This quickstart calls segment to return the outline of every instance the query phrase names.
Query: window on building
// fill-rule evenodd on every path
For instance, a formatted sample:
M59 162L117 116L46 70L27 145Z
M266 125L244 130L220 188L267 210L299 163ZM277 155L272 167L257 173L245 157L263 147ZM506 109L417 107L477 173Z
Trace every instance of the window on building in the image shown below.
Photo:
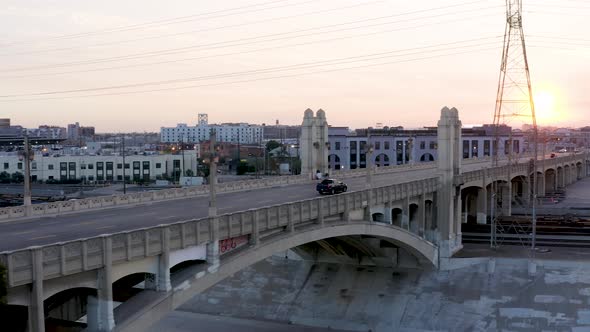
M156 168L159 169L161 168L162 164L160 163L156 163Z
M17 169L22 170L23 168L23 163L21 162L20 161L17 165Z
M123 168L123 164L121 163L117 163L117 169L122 169Z
M381 142L377 141L376 143L375 141L375 150L380 150L381 148Z
M54 170L54 165L52 164L48 164L48 170Z
M403 150L404 142L402 141L396 141L396 162L398 165L403 164Z
M390 148L390 143L389 141L385 141L384 144L384 148L385 150L389 150Z
M130 169L130 163L125 163L125 169Z
M88 164L88 166L87 166L89 170L90 170L94 169L94 165L92 164Z
M436 150L437 148L437 142L435 141L430 141L429 144L429 149L432 150Z
M37 163L36 162L32 162L31 165L32 170L36 170L37 168Z
M484 156L490 156L490 140L485 140L484 143Z
M463 158L469 158L469 141L467 140L463 140Z
M4 165L4 169L8 169L9 167L9 163L4 163L3 167Z
M340 150L340 142L335 142L335 150Z
M426 148L426 143L425 141L421 141L420 144L420 149L423 150Z

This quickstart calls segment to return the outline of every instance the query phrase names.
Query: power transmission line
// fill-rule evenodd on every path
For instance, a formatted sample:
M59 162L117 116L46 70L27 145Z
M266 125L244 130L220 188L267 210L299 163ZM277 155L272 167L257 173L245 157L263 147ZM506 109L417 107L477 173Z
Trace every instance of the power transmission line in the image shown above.
M250 50L216 54L185 58L134 64L129 64L117 66L104 67L89 69L74 70L61 72L22 75L4 76L0 76L0 79L7 79L50 76L100 71L131 68L181 62L200 60L211 58L217 58L227 56L246 54L263 51L279 49L331 42L353 38L363 37L400 31L409 30L414 30L420 28L444 24L454 23L489 17L489 14L482 14L459 19L455 18L448 20L430 23L397 28L344 36L291 44L259 48Z
M55 36L49 36L45 37L41 40L24 41L1 44L4 47L23 44L40 42L41 41L64 39L78 38L87 37L92 35L113 33L141 29L148 27L157 27L167 25L187 22L205 16L223 13L236 10L261 6L265 5L292 1L290 0L277 0L272 1L237 7L197 14L153 21L142 23L112 28L80 33ZM314 1L307 0L298 3L269 8L256 9L249 11L245 11L218 16L208 17L213 18L235 15L264 10L280 8L300 4L309 3Z
M448 54L433 55L413 58L395 61L391 61L373 64L368 64L342 68L330 69L309 72L259 78L225 82L186 86L154 89L146 90L109 93L93 94L73 96L53 97L26 99L20 99L4 100L0 99L1 102L42 101L47 100L81 98L135 94L139 94L153 92L177 90L206 87L243 83L259 81L293 77L322 73L334 72L346 70L372 67L423 60L448 56L486 51L497 50L497 47L490 47L473 50L447 53ZM456 49L460 47L455 47L451 49ZM475 47L479 45L471 45ZM429 54L433 52L430 50Z
M307 12L299 14L279 17L237 24L226 25L217 27L195 30L157 35L131 39L84 45L79 45L70 47L66 47L31 51L25 51L0 54L0 56L26 55L33 54L39 54L51 52L76 50L77 49L124 44L139 41L177 36L189 34L193 34L220 30L230 28L240 27L276 21L306 16L321 14L335 11L360 7L384 2L384 0L376 0L352 5Z
M378 20L400 16L408 15L408 13L402 13L400 14L388 15L353 21L291 31L286 32L269 34L252 37L236 39L227 41L193 45L177 48L173 48L156 51L145 52L128 55L80 61L60 63L47 65L42 65L1 70L0 72L15 72L49 68L73 66L93 64L116 61L120 61L137 59L149 57L175 54L189 52L195 49L206 47L205 49L209 49L223 47L229 47L222 44L244 41L250 41L250 42L229 46L237 46L246 45L254 43L266 42L284 39L285 38L277 38L268 40L254 41L252 40L263 38L287 35L302 32L307 32L322 29ZM444 13L423 17L411 18L401 21L391 21L371 24L363 26L349 27L326 31L320 31L296 36L284 37L287 38L296 38L355 29L362 28L393 24L400 22L405 22L439 17L448 15L448 13ZM502 6L492 6L485 8L479 8L453 12L456 13L463 13L498 8Z
M327 64L337 63L341 61L363 58L377 57L386 55L415 50L422 50L467 43L484 40L497 39L502 36L492 36L494 37L479 38L453 42L443 43L430 46L416 47L407 49L390 51L354 56L345 57L329 60L308 62L291 65L282 66L238 72L204 76L167 80L156 81L139 83L92 88L67 90L13 95L0 95L0 98L9 98L29 96L35 96L84 92L105 90L120 89L134 87L180 83L198 80L240 75L279 70L283 70L287 68L314 66ZM476 46L480 46L481 44L474 45L456 46L454 48L459 48ZM430 52L439 51L437 49L428 51Z

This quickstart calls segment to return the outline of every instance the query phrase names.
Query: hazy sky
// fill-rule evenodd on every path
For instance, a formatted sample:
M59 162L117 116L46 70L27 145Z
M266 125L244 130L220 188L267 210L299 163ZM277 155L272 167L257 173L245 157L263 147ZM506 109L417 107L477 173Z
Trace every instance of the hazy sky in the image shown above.
M156 131L162 126L173 126L177 123L196 123L198 113L208 113L210 122L239 122L300 124L305 108L326 110L329 124L355 127L374 126L378 123L411 127L434 125L443 105L458 107L463 124L491 123L493 116L505 24L504 0L457 1L451 0L396 1L392 0L249 0L215 1L174 0L168 1L126 0L81 1L77 0L0 0L0 117L10 117L13 123L33 128L41 124L65 125L72 122L96 126L98 131ZM541 124L568 126L590 125L590 19L590 0L525 0L524 26L534 91L541 96L538 107Z

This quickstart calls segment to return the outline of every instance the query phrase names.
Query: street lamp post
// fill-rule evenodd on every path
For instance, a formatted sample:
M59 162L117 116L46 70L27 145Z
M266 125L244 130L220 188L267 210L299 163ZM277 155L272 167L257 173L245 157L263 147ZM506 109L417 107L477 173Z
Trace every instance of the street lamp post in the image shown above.
M207 246L207 261L214 267L220 266L219 265L220 260L219 255L219 221L217 217L216 192L217 176L216 178L217 170L217 155L215 145L215 130L211 130L210 139L210 148L209 165L210 169L209 176L209 205L208 209L209 225L212 235L211 242Z
M30 162L34 156L32 150L30 146L28 135L25 135L24 140L24 153L23 151L22 156L24 163L24 170L25 174L24 179L23 206L24 205L28 216L29 214L32 203L31 195L31 179Z
M126 181L127 183L126 176L126 168L125 149L125 137L123 134L122 139L122 149L121 154L122 152L123 166L123 191L125 195L126 193Z

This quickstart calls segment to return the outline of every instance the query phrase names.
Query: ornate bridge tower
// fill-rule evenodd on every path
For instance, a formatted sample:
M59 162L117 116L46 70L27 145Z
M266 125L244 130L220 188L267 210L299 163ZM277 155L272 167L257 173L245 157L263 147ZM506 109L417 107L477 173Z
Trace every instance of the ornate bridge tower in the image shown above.
M304 117L301 129L300 139L301 163L301 174L312 178L318 170L323 174L328 173L328 125L325 113L322 109L318 110L315 117L311 109L307 109L304 113Z

